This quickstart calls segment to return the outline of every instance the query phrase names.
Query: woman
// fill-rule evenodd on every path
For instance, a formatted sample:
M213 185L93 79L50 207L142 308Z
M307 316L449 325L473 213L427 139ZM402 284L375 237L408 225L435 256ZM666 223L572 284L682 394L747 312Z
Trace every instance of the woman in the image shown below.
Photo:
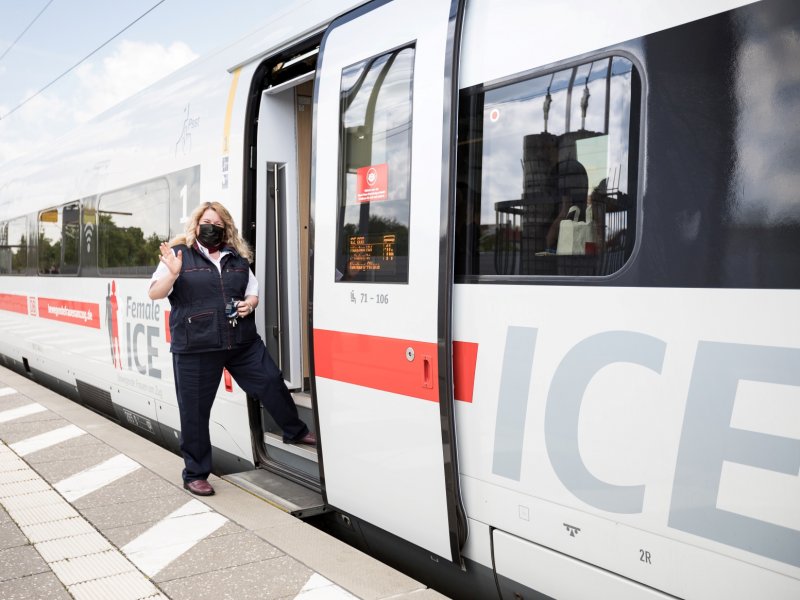
M269 356L257 332L253 312L258 303L258 284L249 266L252 254L246 242L241 238L229 212L219 202L205 202L192 212L184 234L160 246L160 263L152 277L149 292L151 300L168 297L171 305L170 330L175 384L181 424L181 450L185 463L183 474L184 488L199 496L214 495L213 487L206 481L212 465L209 429L210 412L224 367L248 394L257 398L282 429L284 442L316 445L316 437L299 418L296 407L279 370Z

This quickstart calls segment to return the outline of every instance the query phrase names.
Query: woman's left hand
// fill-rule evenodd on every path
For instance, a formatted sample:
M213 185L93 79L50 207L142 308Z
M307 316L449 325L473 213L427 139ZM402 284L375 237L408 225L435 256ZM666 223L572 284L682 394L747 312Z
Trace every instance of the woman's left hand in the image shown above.
M247 301L240 301L237 305L237 312L239 318L243 318L250 315L253 311L252 305Z

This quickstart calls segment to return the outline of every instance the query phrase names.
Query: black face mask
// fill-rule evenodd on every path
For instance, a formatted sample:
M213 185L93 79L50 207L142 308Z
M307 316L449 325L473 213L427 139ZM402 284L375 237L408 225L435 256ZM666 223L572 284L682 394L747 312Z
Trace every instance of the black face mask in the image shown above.
M198 241L209 250L213 252L219 249L222 244L224 236L224 229L225 228L210 224L199 224L199 233L197 237Z

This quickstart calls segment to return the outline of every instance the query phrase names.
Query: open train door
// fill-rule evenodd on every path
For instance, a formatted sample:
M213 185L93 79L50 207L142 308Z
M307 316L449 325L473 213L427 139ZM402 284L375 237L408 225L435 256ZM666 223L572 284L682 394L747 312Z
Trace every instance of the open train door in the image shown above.
M454 124L454 66L460 2L447 0L395 0L371 3L333 23L324 37L317 73L313 181L313 384L321 443L322 474L327 504L356 516L447 559L458 563L464 535L454 442L450 320L452 279L448 230L450 170Z

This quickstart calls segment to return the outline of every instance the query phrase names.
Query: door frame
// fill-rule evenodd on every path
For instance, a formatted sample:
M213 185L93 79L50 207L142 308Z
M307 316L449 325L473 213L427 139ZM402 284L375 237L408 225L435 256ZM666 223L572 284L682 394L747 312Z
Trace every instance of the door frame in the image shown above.
M447 132L447 138L443 140L440 249L438 302L438 348L440 413L442 426L442 447L445 470L445 480L448 508L448 522L453 560L459 555L468 535L468 523L461 492L458 461L453 369L453 329L452 325L453 305L456 197L456 151L457 147L460 51L466 0L452 0L448 22L447 59L444 76L445 102L443 109L443 131Z
M316 30L306 37L295 41L272 54L263 57L256 68L250 82L246 104L244 124L243 146L245 159L242 166L243 171L241 235L250 245L254 252L253 270L257 273L260 267L258 262L266 260L266 256L259 256L256 252L258 235L263 234L264 222L260 228L257 218L259 200L258 195L259 158L258 153L259 120L263 93L267 87L268 76L275 65L312 51L320 46L324 33L320 30ZM261 406L257 398L247 395L247 406L253 455L256 467L264 468L288 479L299 483L316 491L320 490L320 481L272 459L267 453L264 441L264 430L261 418ZM306 306L300 306L298 319L301 323L306 317ZM321 451L319 455L320 477L322 476ZM309 263L309 276L306 283L310 286L311 280ZM308 353L313 351L309 343ZM300 338L301 352L303 340ZM316 409L313 416L317 418ZM261 282L263 290L265 282Z

